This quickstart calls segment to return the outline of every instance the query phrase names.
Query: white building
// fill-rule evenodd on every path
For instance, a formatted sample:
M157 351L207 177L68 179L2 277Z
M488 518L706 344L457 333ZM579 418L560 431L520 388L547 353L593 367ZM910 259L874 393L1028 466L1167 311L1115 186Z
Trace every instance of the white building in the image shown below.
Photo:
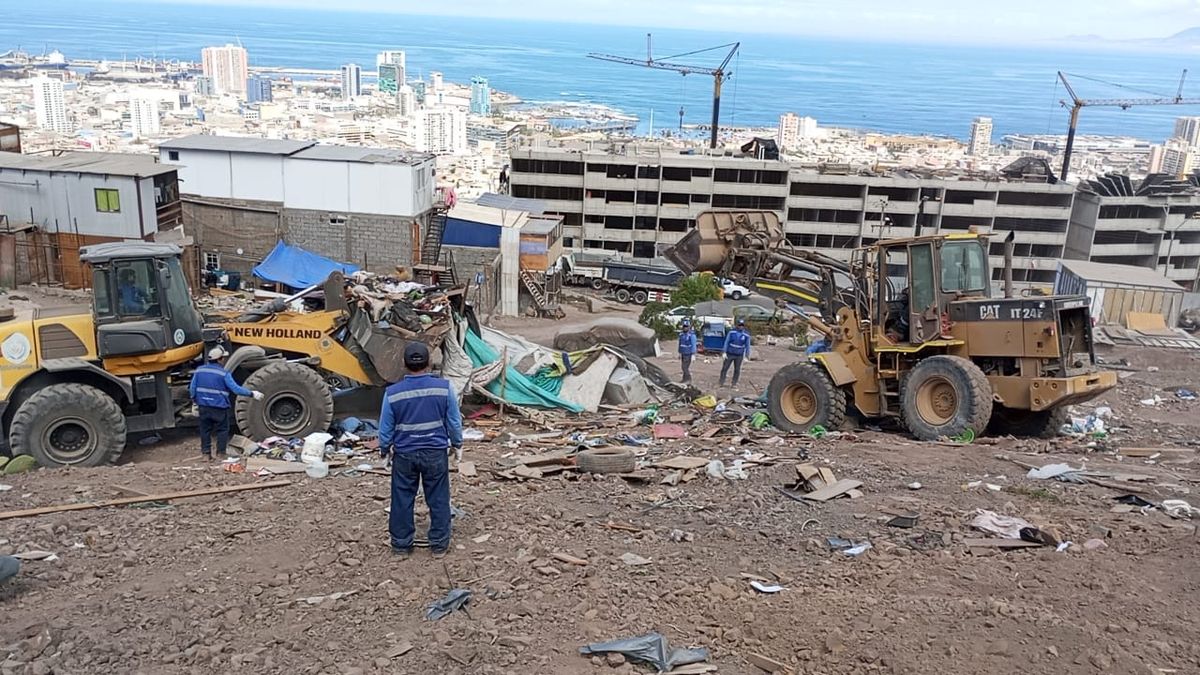
M1200 152L1197 148L1178 141L1167 142L1162 151L1159 172L1178 177L1182 177L1192 172L1198 165L1197 156Z
M438 71L432 71L430 74L430 88L436 92L443 90L444 86L444 81L443 74Z
M411 86L405 84L399 87L396 96L396 101L398 109L398 113L401 118L410 119L415 115L417 108L415 93Z
M35 78L32 82L36 120L39 127L61 133L70 133L74 131L67 117L64 95L64 89L62 80L46 78Z
M343 99L346 100L360 96L362 92L361 77L361 67L356 64L353 63L342 66L341 71L341 94Z
M967 151L967 154L973 156L981 156L990 154L991 146L991 139L993 128L992 118L987 117L977 117L972 122L970 138Z
M1200 146L1200 117L1190 116L1192 117L1180 117L1176 119L1173 138L1180 141L1184 144L1190 146Z
M414 145L418 151L431 153L435 155L462 154L467 150L466 114L461 109L445 107L424 108L417 111L414 129Z
M229 93L238 94L245 94L248 75L248 58L246 50L242 47L230 44L220 47L207 47L202 50L202 63L203 75L211 79L216 93L221 94Z
M776 140L778 145L785 150L796 148L799 144L800 139L816 137L817 133L817 119L807 116L801 117L791 111L780 116Z
M377 71L380 65L389 64L394 65L398 67L399 76L397 81L399 85L403 85L406 81L406 53L401 50L386 50L378 53L376 57L376 65Z
M130 99L129 107L130 117L130 130L134 139L146 139L158 136L161 130L158 103L148 98L135 97Z

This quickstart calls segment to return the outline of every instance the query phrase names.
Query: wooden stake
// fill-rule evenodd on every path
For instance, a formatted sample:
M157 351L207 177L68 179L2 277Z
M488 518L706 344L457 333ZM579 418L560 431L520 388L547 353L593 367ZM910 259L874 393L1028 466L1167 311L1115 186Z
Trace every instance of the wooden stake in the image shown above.
M291 481L282 480L270 482L247 484L149 495L72 504L66 504L22 510L0 512L0 520L26 517L70 511L85 510L114 506L121 506L140 503L172 500L176 499L206 496L279 487L290 485Z

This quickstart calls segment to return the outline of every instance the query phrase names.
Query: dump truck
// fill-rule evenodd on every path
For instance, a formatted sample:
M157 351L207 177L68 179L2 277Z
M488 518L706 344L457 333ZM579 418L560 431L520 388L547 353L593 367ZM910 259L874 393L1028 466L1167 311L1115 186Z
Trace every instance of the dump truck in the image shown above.
M234 406L235 421L243 434L259 441L271 436L298 437L329 428L334 416L334 391L347 390L377 393L402 374L400 359L405 341L417 339L438 346L442 334L437 330L421 330L423 323L408 316L411 329L380 327L370 311L345 300L345 280L336 272L323 284L242 314L204 317L194 302L181 263L181 249L170 243L115 242L84 247L79 256L92 270L92 307L65 307L21 312L0 323L0 421L10 454L30 454L44 466L94 466L117 460L124 448L127 434L174 428L192 409L186 386L208 347L220 344L234 351L226 365L245 386L264 393L262 401L239 397ZM305 313L288 312L288 302L315 293L324 293L324 309ZM446 297L461 300L463 289L453 289Z
M670 293L674 291L683 274L669 267L647 265L624 262L604 262L603 267L605 284L617 301L624 303L632 302L641 305L654 301L666 303L670 301Z
M1116 373L1096 367L1088 298L1080 296L1013 297L1011 277L1012 237L1005 241L1004 293L994 297L987 235L969 231L885 240L849 251L848 261L790 245L774 211L709 211L697 217L697 227L664 254L685 273L705 271L736 280L782 303L815 310L808 315L809 324L824 336L823 348L803 361L780 368L771 379L767 393L772 423L789 432L807 432L817 425L829 429L840 427L849 409L868 419L899 419L917 439L963 438L987 432L1038 435L1054 434L1065 419L1067 406L1090 399L1116 386Z

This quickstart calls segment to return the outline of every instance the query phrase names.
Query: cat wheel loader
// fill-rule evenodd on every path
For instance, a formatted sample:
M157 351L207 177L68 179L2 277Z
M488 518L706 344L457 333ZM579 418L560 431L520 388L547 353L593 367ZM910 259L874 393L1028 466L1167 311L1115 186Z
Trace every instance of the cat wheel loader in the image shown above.
M115 461L124 450L127 434L173 428L191 409L186 386L209 346L220 344L234 351L226 366L245 387L265 393L262 401L239 397L233 407L237 426L244 435L259 440L272 436L299 437L328 428L334 417L334 390L378 391L402 374L400 361L404 340L376 327L370 316L344 300L344 279L336 272L322 285L241 315L204 317L194 303L181 263L181 250L173 244L119 242L83 247L79 257L92 269L93 307L64 307L21 312L0 323L0 423L11 454L30 454L43 466L94 466ZM325 292L325 309L307 313L287 312L287 301L315 292ZM437 341L437 335L411 336L414 340Z
M1068 405L1088 400L1116 386L1116 373L1096 368L1089 304L1086 296L1013 297L1011 277L1012 238L1005 241L1004 296L993 297L987 235L971 231L885 240L852 250L849 262L789 245L776 213L765 211L708 211L697 217L697 227L665 253L684 273L707 271L739 282L782 303L809 310L808 323L824 336L820 346L802 362L781 367L771 379L767 393L772 423L788 432L805 432L818 425L831 430L841 425L849 409L866 418L899 418L917 439L930 440L985 434L1051 435L1062 425Z

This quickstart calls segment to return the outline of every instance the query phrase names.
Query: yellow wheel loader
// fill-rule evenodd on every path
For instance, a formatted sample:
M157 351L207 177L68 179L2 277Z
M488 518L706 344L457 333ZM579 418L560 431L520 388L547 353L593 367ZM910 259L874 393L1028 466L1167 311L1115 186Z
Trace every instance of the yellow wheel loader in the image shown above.
M1005 242L1006 262L1003 297L993 297L986 235L968 232L885 240L852 251L849 262L790 246L774 211L709 211L697 217L697 227L665 253L685 273L708 271L748 286L782 303L811 310L808 323L825 337L804 361L780 368L771 380L767 392L772 423L789 432L805 432L818 425L831 430L841 425L849 408L865 418L899 418L917 439L933 440L987 432L1038 435L1054 434L1064 419L1067 406L1093 397L1116 386L1116 373L1096 368L1087 297L1013 297L1011 278L1012 236Z
M381 387L402 374L397 360L405 340L375 326L369 314L344 301L344 280L336 273L322 286L299 293L325 292L325 309L301 314L286 311L286 301L238 316L214 317L207 321L194 304L180 260L181 250L173 244L119 242L83 247L79 257L92 268L93 306L31 310L0 322L0 422L11 454L31 454L43 466L94 466L118 460L129 434L173 428L191 409L187 391L193 369L201 363L207 346L222 344L235 350L226 365L245 386L264 393L263 401L239 398L233 409L240 432L259 441L271 436L300 437L329 427L334 417L334 390L354 389L377 397ZM408 336L436 344L438 334Z

